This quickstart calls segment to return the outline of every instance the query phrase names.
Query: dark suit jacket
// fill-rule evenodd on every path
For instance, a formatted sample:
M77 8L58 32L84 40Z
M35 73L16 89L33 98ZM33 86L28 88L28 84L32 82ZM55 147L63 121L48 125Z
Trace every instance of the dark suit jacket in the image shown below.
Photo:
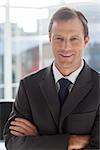
M99 74L93 70L85 63L84 67L80 73L71 92L65 102L60 112L60 106L55 84L51 66L42 70L37 73L30 75L21 80L17 96L9 119L5 127L4 135L6 146L9 150L36 150L63 150L67 148L68 135L73 134L83 134L81 135L87 134L91 135L91 141L85 149L99 149L99 103L100 99L99 95L100 89ZM23 117L29 120L37 126L40 135L36 137L30 136L22 137L18 137L14 136L9 133L9 125L10 121L16 117Z

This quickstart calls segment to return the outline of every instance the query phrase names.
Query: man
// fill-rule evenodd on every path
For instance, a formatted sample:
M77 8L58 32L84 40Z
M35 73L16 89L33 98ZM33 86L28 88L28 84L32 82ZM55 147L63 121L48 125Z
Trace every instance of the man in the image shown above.
M54 56L54 61L51 66L41 70L39 72L30 75L21 80L17 96L13 107L12 112L8 121L5 128L4 135L6 146L8 150L21 150L26 149L31 150L63 150L67 148L68 150L79 149L99 149L99 89L99 74L88 66L83 58L83 52L89 41L88 28L88 23L86 19L82 13L78 11L65 7L63 7L54 13L53 17L51 19L49 27L49 38L52 49Z

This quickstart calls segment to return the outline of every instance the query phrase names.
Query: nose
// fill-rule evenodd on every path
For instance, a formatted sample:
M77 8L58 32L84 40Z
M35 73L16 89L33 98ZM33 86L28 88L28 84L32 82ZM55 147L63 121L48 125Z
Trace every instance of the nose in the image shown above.
M66 50L71 48L71 44L69 40L64 40L63 43L63 49Z

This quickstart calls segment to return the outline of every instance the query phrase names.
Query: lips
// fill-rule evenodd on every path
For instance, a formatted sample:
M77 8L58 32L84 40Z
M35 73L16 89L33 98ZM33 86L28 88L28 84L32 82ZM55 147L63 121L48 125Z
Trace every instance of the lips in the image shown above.
M74 53L60 53L60 56L65 57L70 57L74 55Z

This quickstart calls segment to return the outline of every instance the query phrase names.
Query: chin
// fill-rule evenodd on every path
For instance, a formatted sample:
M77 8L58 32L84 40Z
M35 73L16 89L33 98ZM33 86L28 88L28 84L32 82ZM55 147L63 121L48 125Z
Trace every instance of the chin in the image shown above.
M73 67L73 65L71 64L61 64L63 65L59 65L64 69L67 69Z

